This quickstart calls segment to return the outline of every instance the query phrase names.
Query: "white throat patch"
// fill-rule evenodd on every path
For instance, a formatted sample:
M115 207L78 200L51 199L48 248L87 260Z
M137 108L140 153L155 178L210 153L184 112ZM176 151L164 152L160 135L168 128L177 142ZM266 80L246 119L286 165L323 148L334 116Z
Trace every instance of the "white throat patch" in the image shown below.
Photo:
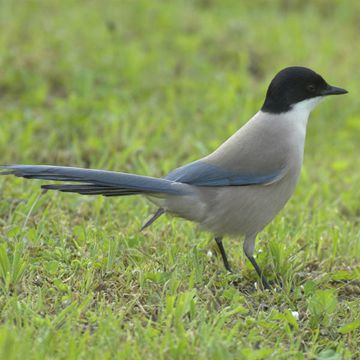
M324 97L321 96L313 98L304 100L293 105L290 111L283 114L291 121L302 135L305 136L306 128L308 120L310 113L314 108Z
M306 112L310 113L318 103L324 99L324 97L322 96L304 100L293 105L292 110L294 110L297 112Z

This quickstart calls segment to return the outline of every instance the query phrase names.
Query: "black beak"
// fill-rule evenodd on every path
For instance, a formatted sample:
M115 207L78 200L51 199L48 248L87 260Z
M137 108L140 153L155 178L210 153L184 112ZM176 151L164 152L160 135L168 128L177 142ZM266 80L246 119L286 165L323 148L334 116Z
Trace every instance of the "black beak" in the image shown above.
M325 89L321 91L321 95L325 96L330 95L339 95L348 93L348 91L342 88L329 85Z

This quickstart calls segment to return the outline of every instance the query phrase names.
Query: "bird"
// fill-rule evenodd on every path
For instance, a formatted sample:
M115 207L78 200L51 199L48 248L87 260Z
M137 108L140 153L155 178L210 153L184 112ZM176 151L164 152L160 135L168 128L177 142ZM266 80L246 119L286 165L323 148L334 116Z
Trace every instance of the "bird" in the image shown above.
M141 229L146 228L165 213L177 216L198 224L200 229L210 232L213 236L220 252L225 269L233 273L223 243L224 236L234 236L243 237L243 249L246 256L253 266L260 279L264 289L271 289L270 284L254 258L256 237L275 217L291 197L298 181L303 161L306 130L309 116L314 107L327 96L346 94L348 90L328 84L321 75L308 68L300 66L291 66L283 69L277 73L268 86L264 102L259 111L234 134L209 155L174 170L162 178L153 177L121 172L48 165L4 165L0 167L2 175L12 175L28 179L41 179L56 183L42 185L42 189L87 195L119 196L142 195L159 208Z

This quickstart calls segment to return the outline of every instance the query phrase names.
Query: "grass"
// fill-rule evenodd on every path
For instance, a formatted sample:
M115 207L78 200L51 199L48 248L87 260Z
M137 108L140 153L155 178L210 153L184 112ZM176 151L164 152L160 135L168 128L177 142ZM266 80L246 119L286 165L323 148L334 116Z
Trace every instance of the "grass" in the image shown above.
M287 206L261 234L257 244L257 259L270 279L281 279L284 289L276 292L255 291L256 274L244 257L240 239L227 239L225 243L232 263L239 271L239 277L227 275L209 234L199 232L193 224L178 219L162 218L142 234L139 229L153 207L141 198L106 199L54 193L41 194L39 182L10 178L1 179L0 224L0 358L5 359L143 359L358 359L360 338L360 233L359 229L360 177L359 49L358 44L360 7L358 1L159 1L20 1L0 0L0 150L2 163L42 163L104 168L160 176L178 166L207 154L240 127L260 107L269 79L282 67L295 64L308 66L320 72L329 82L349 89L350 95L326 100L312 115L309 123L304 168L295 194Z

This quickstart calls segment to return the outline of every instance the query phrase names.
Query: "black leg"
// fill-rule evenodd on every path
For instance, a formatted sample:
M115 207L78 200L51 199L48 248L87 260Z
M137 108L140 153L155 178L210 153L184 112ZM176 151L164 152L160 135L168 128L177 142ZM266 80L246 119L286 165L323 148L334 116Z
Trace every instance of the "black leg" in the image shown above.
M152 216L142 227L140 231L142 231L149 226L163 214L165 213L165 210L163 208L159 208L156 212L156 213L152 215Z
M222 238L220 237L215 237L215 240L217 244L221 254L224 265L227 271L231 272L231 273L233 272L229 264L225 250L222 242Z
M260 268L256 262L255 258L252 256L250 256L246 255L252 264L255 269L257 273L261 279L264 289L269 289L271 288L266 278L263 274L263 273Z

